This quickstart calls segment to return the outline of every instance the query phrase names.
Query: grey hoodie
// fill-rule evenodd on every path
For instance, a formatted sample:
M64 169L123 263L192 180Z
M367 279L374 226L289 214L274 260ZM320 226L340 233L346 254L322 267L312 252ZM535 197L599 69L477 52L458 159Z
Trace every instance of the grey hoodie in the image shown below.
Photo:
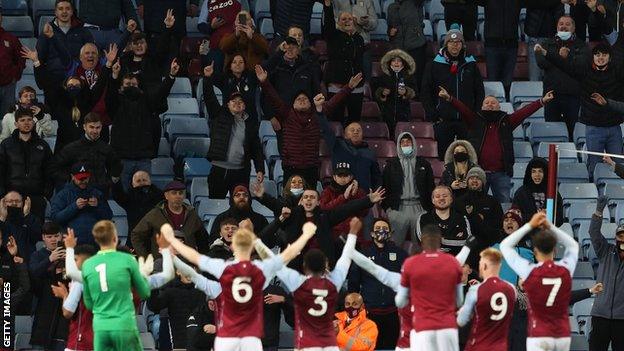
M402 132L397 138L397 154L404 172L404 179L401 200L417 200L419 197L418 191L415 185L414 178L417 153L417 147L416 140L412 134L408 132ZM404 153L400 145L400 141L404 136L408 136L412 139L413 150L411 154L407 155Z

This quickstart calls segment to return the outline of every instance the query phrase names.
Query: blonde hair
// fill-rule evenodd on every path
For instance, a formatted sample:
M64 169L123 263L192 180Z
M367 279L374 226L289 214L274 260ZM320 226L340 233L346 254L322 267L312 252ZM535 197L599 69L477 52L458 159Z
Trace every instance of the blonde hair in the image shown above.
M92 229L92 233L95 240L100 246L104 246L111 245L114 241L117 236L116 228L113 222L109 220L101 220L96 223Z
M496 265L500 265L502 262L503 257L500 251L494 248L488 248L481 251L480 256L482 258L486 259L492 263Z
M238 229L234 234L232 238L232 245L240 250L245 251L250 251L253 246L255 238L256 238L255 234L251 231L247 229Z

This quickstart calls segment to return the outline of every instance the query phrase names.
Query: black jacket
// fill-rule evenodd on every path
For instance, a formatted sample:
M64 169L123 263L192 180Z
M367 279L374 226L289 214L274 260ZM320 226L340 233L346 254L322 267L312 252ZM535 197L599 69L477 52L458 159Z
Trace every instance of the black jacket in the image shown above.
M247 70L243 72L240 78L233 75L229 69L225 74L214 73L213 78L213 84L221 90L223 97L229 97L233 92L237 92L241 94L245 103L245 110L251 119L258 120L258 115L257 111L256 100L259 90L259 84L254 74Z
M221 237L212 242L207 253L208 257L221 259L226 260L233 258L234 256L233 252L229 246Z
M52 152L47 142L39 137L35 132L31 132L31 138L27 141L22 141L19 137L19 130L16 129L9 138L5 139L0 145L0 194L4 195L11 190L16 190L25 196L30 195L51 195L51 186L49 169L52 158Z
M291 209L298 206L299 200L301 199L301 195L297 196L290 194L283 194L277 198L275 198L269 194L265 193L261 198L254 198L261 204L271 210L274 214L276 218L280 216L283 207L287 207Z
M8 243L9 236L13 236L15 238L18 249L18 255L24 259L26 263L29 262L29 258L36 250L36 243L41 240L42 231L41 230L41 223L39 218L32 214L26 216L20 215L13 218L9 217L4 221L0 221L0 230L2 234L2 243Z
M517 47L518 43L518 29L520 9L523 7L524 0L475 0L476 5L485 7L485 17L484 36L485 46L496 46Z
M207 303L201 303L196 309L192 311L186 323L187 340L186 351L211 351L214 343L215 334L208 334L203 331L203 326L209 324L216 325L214 311L210 310Z
M284 53L278 49L263 65L269 74L269 79L272 85L278 93L280 98L287 104L291 106L296 94L303 92L311 98L320 92L320 88L321 72L316 61L309 61L300 55L295 62L291 65L284 60ZM272 118L274 114L271 104L265 103L264 109L264 113L267 118Z
M160 121L158 114L164 112L162 106L167 104L167 97L176 79L167 76L157 88L144 90L138 97L131 97L119 91L121 78L111 80L106 95L106 108L112 120L111 139L111 145L120 159L150 159L155 157L158 151L155 147L160 139Z
M506 118L507 114L503 111L499 111L500 116L497 123L499 134L499 140L500 140L503 152L503 159L504 169L507 175L513 176L513 166L515 162L515 156L513 150L513 130L508 118ZM468 134L468 139L473 146L477 150L477 155L481 155L487 128L489 124L481 115L479 112Z
M451 73L451 65L444 55L444 51L436 56L432 62L427 63L424 73L420 96L428 121L435 122L442 120L448 121L455 120L462 120L458 112L447 102L438 97L439 86L444 87L449 93L468 106L471 110L476 111L480 110L485 95L482 78L475 59L471 56L465 56L461 55L456 74Z
M398 210L400 205L403 186L404 176L403 169L398 157L395 157L386 161L386 165L382 174L383 182L383 186L386 191L386 196L381 204L384 209L389 209ZM419 194L421 205L425 210L429 211L432 207L431 198L431 194L435 186L432 168L429 162L425 159L421 157L416 157L416 163L414 181Z
M219 237L220 229L220 223L225 219L229 218L233 218L239 222L245 219L249 218L252 222L254 227L254 231L258 233L268 225L267 219L263 216L255 212L251 207L251 202L248 210L240 210L235 207L232 202L232 198L230 198L230 208L224 212L218 215L214 219L210 234L209 242L211 243ZM251 201L251 197L249 200Z
M411 112L410 100L416 97L418 92L416 77L407 73L405 69L397 73L391 72L390 76L386 74L378 78L378 87L375 92L375 97L381 108L384 119L387 123L395 124L398 121L406 121L410 120ZM404 84L407 90L405 97L398 95L398 89L400 84ZM383 88L390 89L390 94L385 101L381 101Z
M230 139L235 117L230 113L225 102L223 107L220 105L214 93L211 79L205 78L203 82L203 86L205 103L208 113L208 123L210 127L210 133L211 141L207 157L211 161L223 161L227 160L227 154L230 143ZM250 162L253 161L255 168L257 172L264 172L264 160L261 143L258 134L258 121L246 115L245 124L245 132L244 149L245 159L243 164L246 169L250 169Z
M181 37L187 36L186 26L187 2L182 0L137 0L136 2L137 6L144 6L144 13L143 17L144 29L146 33L161 33L166 31L163 21L166 15L168 9L172 9L176 20L173 29L176 36ZM199 0L190 0L190 4L193 5L199 6Z
M310 30L310 20L314 3L317 2L314 0L282 0L274 2L275 6L275 9L271 9L275 32L286 38L288 30L291 26L297 26L302 29L306 38L309 36Z
M527 8L526 17L524 25L524 31L527 36L538 38L550 38L556 34L556 25L560 17L565 14L563 5L560 0L542 0L540 3L540 8Z
M537 64L544 71L543 81L544 91L549 91L553 90L559 94L572 95L578 97L581 93L581 88L579 82L547 60L544 56L538 54L536 57ZM548 51L552 51L558 53L560 48L567 47L570 51L568 56L568 60L575 58L579 60L583 60L587 61L591 57L586 43L575 36L573 40L563 41L556 37L550 37L540 44Z
M450 187L453 182L458 179L455 175L455 164L452 162L444 164L445 168L443 172L442 177L440 184L446 185ZM454 198L458 198L465 194L467 190L465 189L452 189ZM472 168L479 165L474 164L472 161L468 160L468 165L466 173ZM464 181L467 179L463 179Z
M25 314L30 314L32 309L31 301L32 297L31 292L31 286L27 261L20 263L15 263L13 258L4 245L0 249L0 276L6 284L6 282L10 283L10 302L11 308L10 310L11 316ZM18 257L23 257L18 251ZM6 318L10 316L5 316Z
M163 200L163 192L153 184L147 187L135 188L131 187L125 192L120 181L113 185L113 198L120 206L126 210L128 225L128 233L118 233L121 235L129 235L142 218L159 203ZM126 243L129 245L130 241Z
M164 75L169 73L169 65L167 61L169 57L173 40L173 30L166 30L159 36L155 46L148 46L147 51L140 62L134 61L134 53L130 51L121 54L119 58L121 66L120 78L126 74L131 73L137 75L139 80L139 84L142 89L146 91L157 90L161 82ZM123 45L130 40L131 33L125 30L121 40ZM164 16L158 20L162 25ZM163 112L167 109L165 104Z
M292 294L288 294L283 287L283 283L278 279L276 277L271 283L263 292L264 296L268 294L279 295L285 297L285 301L281 303L267 304L263 304L264 319L264 336L262 339L262 345L265 347L278 347L280 343L280 332L281 316L283 311L285 322L292 327L294 327L294 308Z
M102 29L115 29L118 27L120 19L124 17L126 24L129 19L135 20L138 24L140 23L133 4L131 0L113 0L109 1L91 0L82 0L80 3L80 12L79 10L80 19L86 24L90 24L102 27ZM160 21L164 20L161 16Z
M70 170L73 165L78 162L82 162L87 165L91 173L90 185L94 186L100 189L104 190L109 188L111 184L111 177L119 177L122 169L122 165L120 160L111 146L100 139L93 141L88 139L83 135L80 139L73 142L64 147L60 152L56 153L50 171L57 184L62 184L66 182L70 179Z
M548 163L544 158L535 157L528 163L526 168L522 186L515 192L512 202L513 206L520 209L523 220L527 223L534 214L541 210L546 210L546 200L548 173ZM557 192L556 212L555 225L560 226L564 222L563 203L561 195ZM541 184L536 185L531 178L531 170L534 168L543 168L544 176ZM535 197L539 197L544 196L540 199Z
M472 235L470 225L468 219L464 216L451 208L449 218L445 220L440 219L435 210L422 214L419 220L417 231L417 234L420 240L421 232L421 228L423 228L427 225L437 225L442 232L442 241L441 250L453 255L457 255L468 237Z
M328 84L332 83L345 84L349 82L350 78L358 73L362 72L363 66L363 56L365 49L365 42L361 35L355 32L351 35L336 28L333 5L328 6L324 6L323 32L323 36L327 43L328 60L325 67L324 73L324 81Z

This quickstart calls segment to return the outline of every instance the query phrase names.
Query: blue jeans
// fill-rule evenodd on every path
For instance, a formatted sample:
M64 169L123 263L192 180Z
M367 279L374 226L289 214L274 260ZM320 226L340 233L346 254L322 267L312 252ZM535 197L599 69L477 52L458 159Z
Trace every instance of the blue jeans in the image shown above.
M104 30L100 30L94 27L86 27L92 35L94 39L96 46L101 50L109 50L109 45L114 43L119 46L121 37L122 34L120 30L116 28L112 29ZM121 51L124 48L120 48Z
M599 127L586 125L586 146L588 151L599 152L604 152L614 154L623 154L622 133L619 125L608 127ZM589 173L590 179L593 179L593 172L596 164L601 161L601 156L592 155L588 155L588 160L587 165ZM620 159L614 159L615 162L621 163Z
M512 187L511 182L511 178L504 172L486 172L487 184L488 189L486 191L491 187L493 196L501 203L511 203L510 192Z
M490 47L486 46L485 51L486 57L487 77L489 81L502 81L507 92L508 92L513 78L513 74L516 62L518 47Z
M151 175L151 159L142 159L136 160L126 159L122 159L123 169L121 175L121 181L125 191L129 189L131 185L133 175L138 171L144 171Z
M528 48L529 78L530 81L538 81L542 80L543 73L537 64L535 53L533 49L534 45L542 42L547 38L528 37L528 41L527 44Z
M16 93L15 91L16 87L16 82L11 83L4 86L0 86L0 116L4 116L8 111L11 106L16 103Z

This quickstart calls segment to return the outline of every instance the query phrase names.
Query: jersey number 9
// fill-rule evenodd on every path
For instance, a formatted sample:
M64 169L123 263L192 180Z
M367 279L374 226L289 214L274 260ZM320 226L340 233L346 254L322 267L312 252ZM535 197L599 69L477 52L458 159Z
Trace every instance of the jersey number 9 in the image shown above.
M494 321L498 321L504 318L506 314L508 307L508 302L506 296L501 292L495 292L491 297L490 302L490 306L493 311L498 313L491 314L490 319Z

